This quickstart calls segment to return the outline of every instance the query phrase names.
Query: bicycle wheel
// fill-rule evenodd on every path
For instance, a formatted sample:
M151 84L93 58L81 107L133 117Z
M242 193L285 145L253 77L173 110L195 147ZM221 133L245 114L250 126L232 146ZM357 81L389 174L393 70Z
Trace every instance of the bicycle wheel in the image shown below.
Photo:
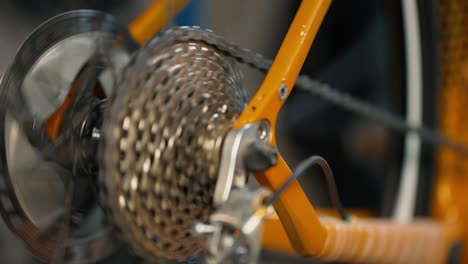
M361 1L358 5L334 1L309 56L311 58L304 66L303 72L310 74L337 89L344 91L403 117L407 116L410 111L407 101L414 102L414 98L408 98L407 65L409 57L406 53L405 33L408 29L404 21L403 6L400 1ZM299 92L295 92L285 110L284 116L295 116L287 119L288 131L292 136L290 140L296 143L300 153L297 160L312 154L321 154L328 158L336 171L338 187L346 206L371 209L374 213L389 216L393 215L405 159L413 159L405 156L405 135L386 129L377 122L363 118ZM438 64L436 48L437 20L434 1L419 1L416 6L420 42L416 49L420 53L419 60L420 87L424 88L420 96L420 123L433 127L435 120L435 111L438 74L437 70ZM432 166L433 151L431 145L421 144L415 173L420 174L417 195L417 205L410 209L420 215L427 215L427 197L433 171ZM311 194L323 188L312 187L317 183L310 183L303 179L303 184L308 187Z

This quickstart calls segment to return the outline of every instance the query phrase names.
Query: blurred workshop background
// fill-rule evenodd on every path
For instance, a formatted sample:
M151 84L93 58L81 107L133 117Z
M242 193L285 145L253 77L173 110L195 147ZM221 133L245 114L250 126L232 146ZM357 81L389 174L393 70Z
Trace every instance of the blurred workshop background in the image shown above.
M282 111L278 129L279 148L283 155L292 166L307 156L317 154L326 157L334 171L341 197L347 207L370 209L373 214L390 216L399 179L403 143L402 136L386 129L379 124L355 115L296 90ZM402 115L405 110L405 65L400 1L387 0L383 1L360 0L356 1L334 1L309 55L303 71L317 79L381 107ZM208 28L245 47L273 58L281 43L300 1L268 0L249 1L245 0L192 0L190 4L172 24L177 25L198 25ZM129 24L152 0L2 0L0 4L0 73L6 70L19 46L32 30L47 19L66 10L85 8L100 9L115 15L122 24ZM20 242L0 223L0 254L2 263L36 263ZM300 180L315 206L329 206L324 180L317 173L316 177L305 177ZM245 67L245 87L253 94L264 76ZM427 196L427 185L430 180L432 168L427 162L422 171L420 200ZM425 74L426 100L433 100L436 74ZM431 127L434 121L434 109L424 109L424 122ZM423 38L431 42L434 37L432 21L428 19L426 24L427 30ZM418 214L424 214L427 209L421 203L417 210ZM428 60L426 70L430 73L433 69L432 62ZM267 255L267 261L279 260L276 255ZM432 159L430 148L425 146L428 150L425 159ZM123 258L114 259L111 263L125 263ZM435 48L428 44L428 52L435 52Z

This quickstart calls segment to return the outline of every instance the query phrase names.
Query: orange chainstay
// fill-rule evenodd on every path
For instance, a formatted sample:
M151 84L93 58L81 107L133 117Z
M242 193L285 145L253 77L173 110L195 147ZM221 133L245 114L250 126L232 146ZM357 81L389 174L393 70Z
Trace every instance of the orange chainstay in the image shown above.
M446 263L450 247L455 239L459 232L451 227L441 225L434 221L416 221L410 224L398 224L390 220L370 219L362 219L354 218L352 223L343 222L337 218L325 217L320 217L321 224L327 232L325 243L320 252L314 253L313 257L324 260L336 260L348 262L369 263ZM264 222L264 230L261 244L267 249L292 254L297 253L288 239L289 235L277 217L271 217Z
M44 128L46 133L50 139L55 140L58 138L63 121L63 119L67 111L71 104L74 94L79 83L79 78L73 82L69 91L64 101L56 111L50 116L46 120Z

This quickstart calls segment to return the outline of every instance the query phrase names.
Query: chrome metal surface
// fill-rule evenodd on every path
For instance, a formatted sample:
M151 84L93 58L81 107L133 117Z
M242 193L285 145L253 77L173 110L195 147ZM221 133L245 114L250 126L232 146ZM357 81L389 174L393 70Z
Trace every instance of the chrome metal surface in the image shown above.
M268 141L270 134L269 124L265 121L262 121L257 123L249 124L238 129L229 131L229 132L226 136L221 156L219 171L213 198L213 202L215 206L219 206L228 200L230 192L234 188L240 188L244 187L250 172L246 169L245 158L250 145L258 141Z
M258 263L259 254L261 249L261 229L263 219L274 211L273 206L265 207L264 202L272 193L268 190L262 187L258 188L246 187L244 188L234 189L229 197L210 217L210 226L213 228L206 228L209 232L204 232L208 235L207 246L208 250L206 258L206 263L210 264L233 263Z
M40 26L29 36L18 51L12 64L3 77L0 86L0 196L2 216L10 229L23 239L32 253L44 260L51 262L63 248L66 262L93 262L111 253L117 245L102 211L97 204L91 205L79 221L76 221L73 228L68 228L68 221L66 216L70 210L68 202L71 193L75 192L69 183L77 176L72 170L43 155L41 147L56 144L46 136L43 130L45 120L63 101L74 79L83 66L100 47L109 50L106 54L112 62L115 71L126 63L129 53L136 48L126 29L119 26L111 16L95 11L75 11L60 15L51 19ZM98 77L110 93L113 85L105 71ZM67 122L82 114L78 108L66 113ZM74 160L76 152L58 152L56 156L68 156ZM109 45L118 43L118 48L110 49Z
M125 71L118 85L118 95L111 104L101 135L103 142L101 153L103 168L101 175L102 195L109 209L109 214L128 243L138 254L150 262L163 263L198 259L205 246L204 239L191 237L191 231L194 221L206 222L213 209L212 203L214 187L218 176L219 162L224 137L231 128L237 116L245 106L246 96L241 84L241 76L234 66L234 61L212 46L199 41L173 41L172 34L167 33L151 41L134 56Z

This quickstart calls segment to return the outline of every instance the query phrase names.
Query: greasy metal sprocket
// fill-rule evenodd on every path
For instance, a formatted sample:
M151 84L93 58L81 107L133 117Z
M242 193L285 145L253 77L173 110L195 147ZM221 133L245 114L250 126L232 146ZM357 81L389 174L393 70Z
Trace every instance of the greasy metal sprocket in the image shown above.
M199 41L169 41L163 36L152 41L139 51L130 62L118 84L117 93L103 127L103 142L101 150L102 167L101 174L102 196L108 207L108 211L123 236L139 255L153 262L175 262L198 258L204 246L204 239L191 237L191 230L195 221L207 221L212 209L212 198L218 171L220 152L224 136L232 126L237 116L245 106L246 96L241 84L241 76L234 66L234 60L212 46Z

